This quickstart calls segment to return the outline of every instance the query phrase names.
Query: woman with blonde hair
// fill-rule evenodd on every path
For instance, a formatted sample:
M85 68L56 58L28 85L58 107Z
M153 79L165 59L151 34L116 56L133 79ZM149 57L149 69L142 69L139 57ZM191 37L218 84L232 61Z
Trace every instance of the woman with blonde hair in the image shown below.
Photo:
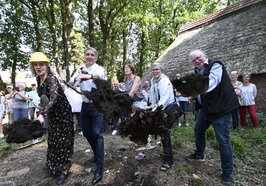
M44 122L44 117L48 117L48 122L49 124L47 129L48 133L48 137L47 144L48 142L47 157L46 166L47 174L57 178L56 184L63 184L69 172L71 164L71 157L73 153L74 143L74 126L73 117L70 105L58 80L56 76L52 73L49 66L50 62L44 53L40 52L36 52L31 55L30 59L30 63L33 70L33 74L36 75L37 84L38 84L37 92L41 99L45 98L49 101L44 108L40 108L40 113L37 119L41 122Z

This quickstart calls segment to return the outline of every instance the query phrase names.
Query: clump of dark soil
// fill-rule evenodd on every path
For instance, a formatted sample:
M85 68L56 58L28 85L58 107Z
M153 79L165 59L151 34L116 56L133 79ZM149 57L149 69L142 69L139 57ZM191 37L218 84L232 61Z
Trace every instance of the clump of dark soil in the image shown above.
M136 110L133 116L130 117L126 120L122 121L120 125L119 126L119 134L124 137L129 137L130 140L140 145L143 144L147 144L147 141L149 134L156 136L157 136L161 134L166 130L170 130L169 129L165 127L166 119L164 115L166 113L160 109L159 109L152 112L149 110Z
M6 127L5 128L4 133L6 137L6 142L9 143L23 143L29 140L35 139L40 137L46 133L46 130L40 122L40 121L37 120L33 121L29 119L24 118L16 121L15 121Z
M209 78L208 76L204 76L200 74L199 74L194 73L183 76L179 79L175 79L171 80L172 83L176 90L177 91L181 93L182 95L187 97L192 96L196 96L204 92L208 89L209 82Z
M94 88L89 92L84 91L84 95L93 101L94 106L96 107L98 111L102 112L108 120L114 119L117 120L124 117L129 116L132 111L132 105L133 101L131 97L126 93L118 92L114 91L111 86L111 83L105 80L97 79L93 81L96 85L97 89Z

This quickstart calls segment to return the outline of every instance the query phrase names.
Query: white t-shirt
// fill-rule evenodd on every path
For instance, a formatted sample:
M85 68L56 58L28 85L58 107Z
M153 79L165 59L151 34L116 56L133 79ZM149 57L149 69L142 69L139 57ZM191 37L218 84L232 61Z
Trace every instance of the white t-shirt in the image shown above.
M246 106L255 105L255 100L257 93L257 89L255 85L251 83L247 86L242 85L241 90L242 88L240 103L241 106Z

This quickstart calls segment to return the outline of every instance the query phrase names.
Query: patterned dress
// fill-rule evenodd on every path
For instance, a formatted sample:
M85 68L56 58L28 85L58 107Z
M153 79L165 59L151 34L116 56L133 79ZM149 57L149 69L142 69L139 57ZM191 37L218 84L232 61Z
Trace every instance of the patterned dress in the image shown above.
M71 165L71 157L73 153L74 143L74 125L71 107L69 103L59 82L55 76L49 73L47 77L42 85L40 85L40 79L41 78L37 77L38 89L38 93L40 97L44 94L49 98L49 102L41 113L47 115L48 119L48 140L47 159L46 166L48 174L54 176L59 174L63 172L67 173Z

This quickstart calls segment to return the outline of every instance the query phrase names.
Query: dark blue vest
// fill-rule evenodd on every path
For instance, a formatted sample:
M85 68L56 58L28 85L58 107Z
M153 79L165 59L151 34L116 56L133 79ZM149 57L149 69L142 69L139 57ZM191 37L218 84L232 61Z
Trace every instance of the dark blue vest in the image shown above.
M239 107L239 103L233 87L231 81L227 72L223 64L219 61L209 60L207 65L204 70L203 75L209 75L213 64L218 63L223 66L222 67L223 70L221 82L216 86L216 88L209 92L201 94L201 108L204 112L206 117L206 119L212 119L217 118L231 112L233 110Z

